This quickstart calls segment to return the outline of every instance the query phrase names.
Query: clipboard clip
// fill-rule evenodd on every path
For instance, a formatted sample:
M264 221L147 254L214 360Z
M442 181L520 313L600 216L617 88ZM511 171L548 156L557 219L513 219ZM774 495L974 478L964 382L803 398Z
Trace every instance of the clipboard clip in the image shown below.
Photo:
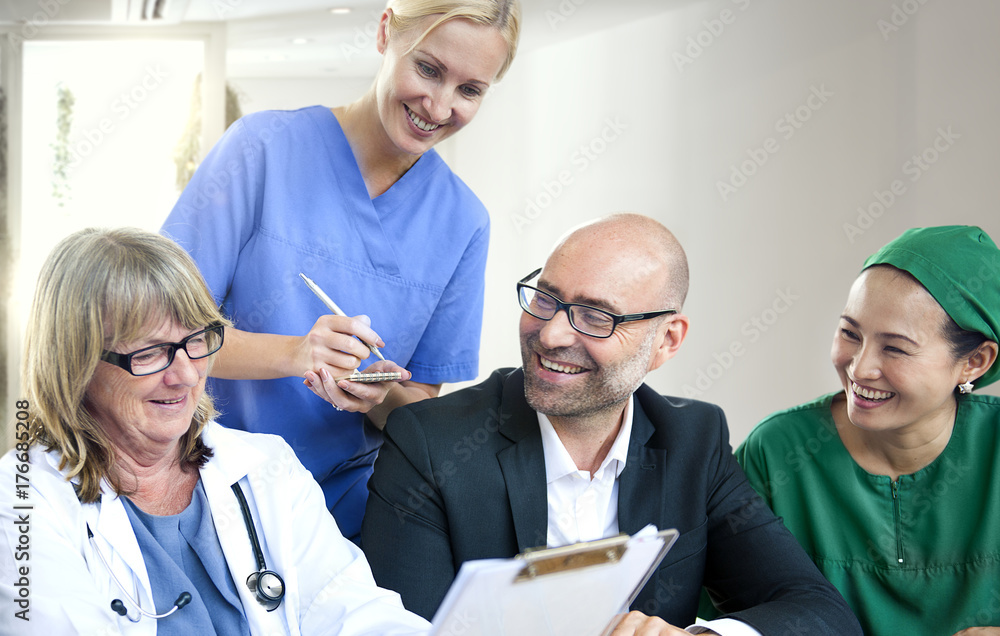
M628 549L626 544L630 538L626 533L610 538L553 548L538 548L527 550L515 558L526 563L514 579L514 583L526 582L541 577L604 564L613 564L619 562Z

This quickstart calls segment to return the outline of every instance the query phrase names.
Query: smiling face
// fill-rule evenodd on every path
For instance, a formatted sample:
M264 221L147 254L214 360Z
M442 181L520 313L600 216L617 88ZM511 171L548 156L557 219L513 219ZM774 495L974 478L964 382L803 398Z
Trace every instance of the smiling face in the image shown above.
M532 408L551 417L587 417L605 412L619 414L625 401L642 382L646 374L672 355L684 337L666 328L672 321L687 322L681 315L619 324L609 338L600 339L581 334L572 328L565 311L560 311L548 322L522 312L520 323L520 340L527 401ZM548 259L536 286L566 302L587 304L618 314L661 309L662 295L655 292L666 287L666 268L639 257L640 249L633 254L616 245L613 249L600 231L575 234ZM669 352L663 348L664 340L669 341Z
M204 391L209 362L209 357L191 361L183 350L178 350L171 365L167 369L148 376L137 377L108 362L101 361L86 391L85 404L90 413L100 424L115 446L132 456L145 453L157 454L171 451L180 439L191 427L195 411ZM149 335L139 340L123 343L113 349L117 352L127 353L146 347L167 342L178 342L199 329L187 329L167 319L149 330Z
M423 19L418 27L386 36L387 17L384 13L380 26L377 49L385 56L375 86L378 113L383 127L392 144L403 153L419 156L469 123L478 111L487 90L505 61L508 47L498 29L462 19L451 19L434 28L414 48L413 43L439 16L429 16Z
M831 357L845 390L848 417L855 426L871 431L934 430L938 427L950 425L955 409L954 389L961 381L966 362L955 360L943 331L946 315L943 309L918 282L892 268L874 267L863 272L853 285L832 344Z

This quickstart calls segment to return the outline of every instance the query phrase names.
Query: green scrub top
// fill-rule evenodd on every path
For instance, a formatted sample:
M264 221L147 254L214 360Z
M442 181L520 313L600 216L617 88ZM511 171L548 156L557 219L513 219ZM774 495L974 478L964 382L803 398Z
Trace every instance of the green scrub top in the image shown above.
M946 449L929 466L893 481L887 476L871 475L854 462L836 432L831 407L835 392L806 404L776 413L760 423L735 452L752 485L797 538L825 576L837 587L858 617L867 636L921 634L932 636L949 636L969 626L1000 626L1000 398L980 395L959 395L955 427Z

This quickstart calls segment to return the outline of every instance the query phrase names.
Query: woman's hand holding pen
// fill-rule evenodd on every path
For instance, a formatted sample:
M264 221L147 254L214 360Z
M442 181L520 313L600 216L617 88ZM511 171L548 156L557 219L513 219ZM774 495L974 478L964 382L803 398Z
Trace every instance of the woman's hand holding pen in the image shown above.
M365 343L371 343L377 347L384 347L385 343L370 326L370 319L364 315L352 317L327 314L320 317L306 335L302 337L295 356L300 368L317 371L326 366L337 368L334 378L349 374L360 365L361 361L368 358L372 353Z
M380 348L385 344L370 326L370 319L366 316L347 317L332 315L324 315L318 319L308 334L303 337L298 347L297 357L301 368L305 368L304 383L318 396L341 410L366 412L383 401L394 382L362 383L336 379L350 374L373 354L365 343L371 343ZM378 361L365 370L376 371L401 372L403 381L409 379L410 373L392 361Z

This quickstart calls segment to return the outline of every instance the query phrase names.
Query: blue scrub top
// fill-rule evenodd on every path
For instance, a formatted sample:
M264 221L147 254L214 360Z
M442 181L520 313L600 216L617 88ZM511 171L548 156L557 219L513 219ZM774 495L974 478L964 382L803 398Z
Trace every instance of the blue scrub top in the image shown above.
M474 379L477 373L490 219L483 205L433 150L428 151L385 193L370 200L358 165L335 116L327 107L317 106L294 111L267 111L248 115L234 124L212 150L180 198L161 230L191 252L215 297L239 330L303 336L327 310L298 277L300 271L314 280L349 315L366 314L386 344L383 355L412 371L414 381L433 384ZM320 484L343 534L357 541L367 496L367 483L382 435L358 413L337 412L295 378L260 381L211 380L209 386L226 426L283 436Z
M179 514L159 516L146 513L124 496L123 501L148 572L155 606L154 614L170 611L181 592L187 591L192 597L191 602L163 619L144 618L140 620L157 620L157 636L190 636L194 634L222 636L249 636L250 630L233 580L224 557L212 517L207 497L199 479L188 507Z

